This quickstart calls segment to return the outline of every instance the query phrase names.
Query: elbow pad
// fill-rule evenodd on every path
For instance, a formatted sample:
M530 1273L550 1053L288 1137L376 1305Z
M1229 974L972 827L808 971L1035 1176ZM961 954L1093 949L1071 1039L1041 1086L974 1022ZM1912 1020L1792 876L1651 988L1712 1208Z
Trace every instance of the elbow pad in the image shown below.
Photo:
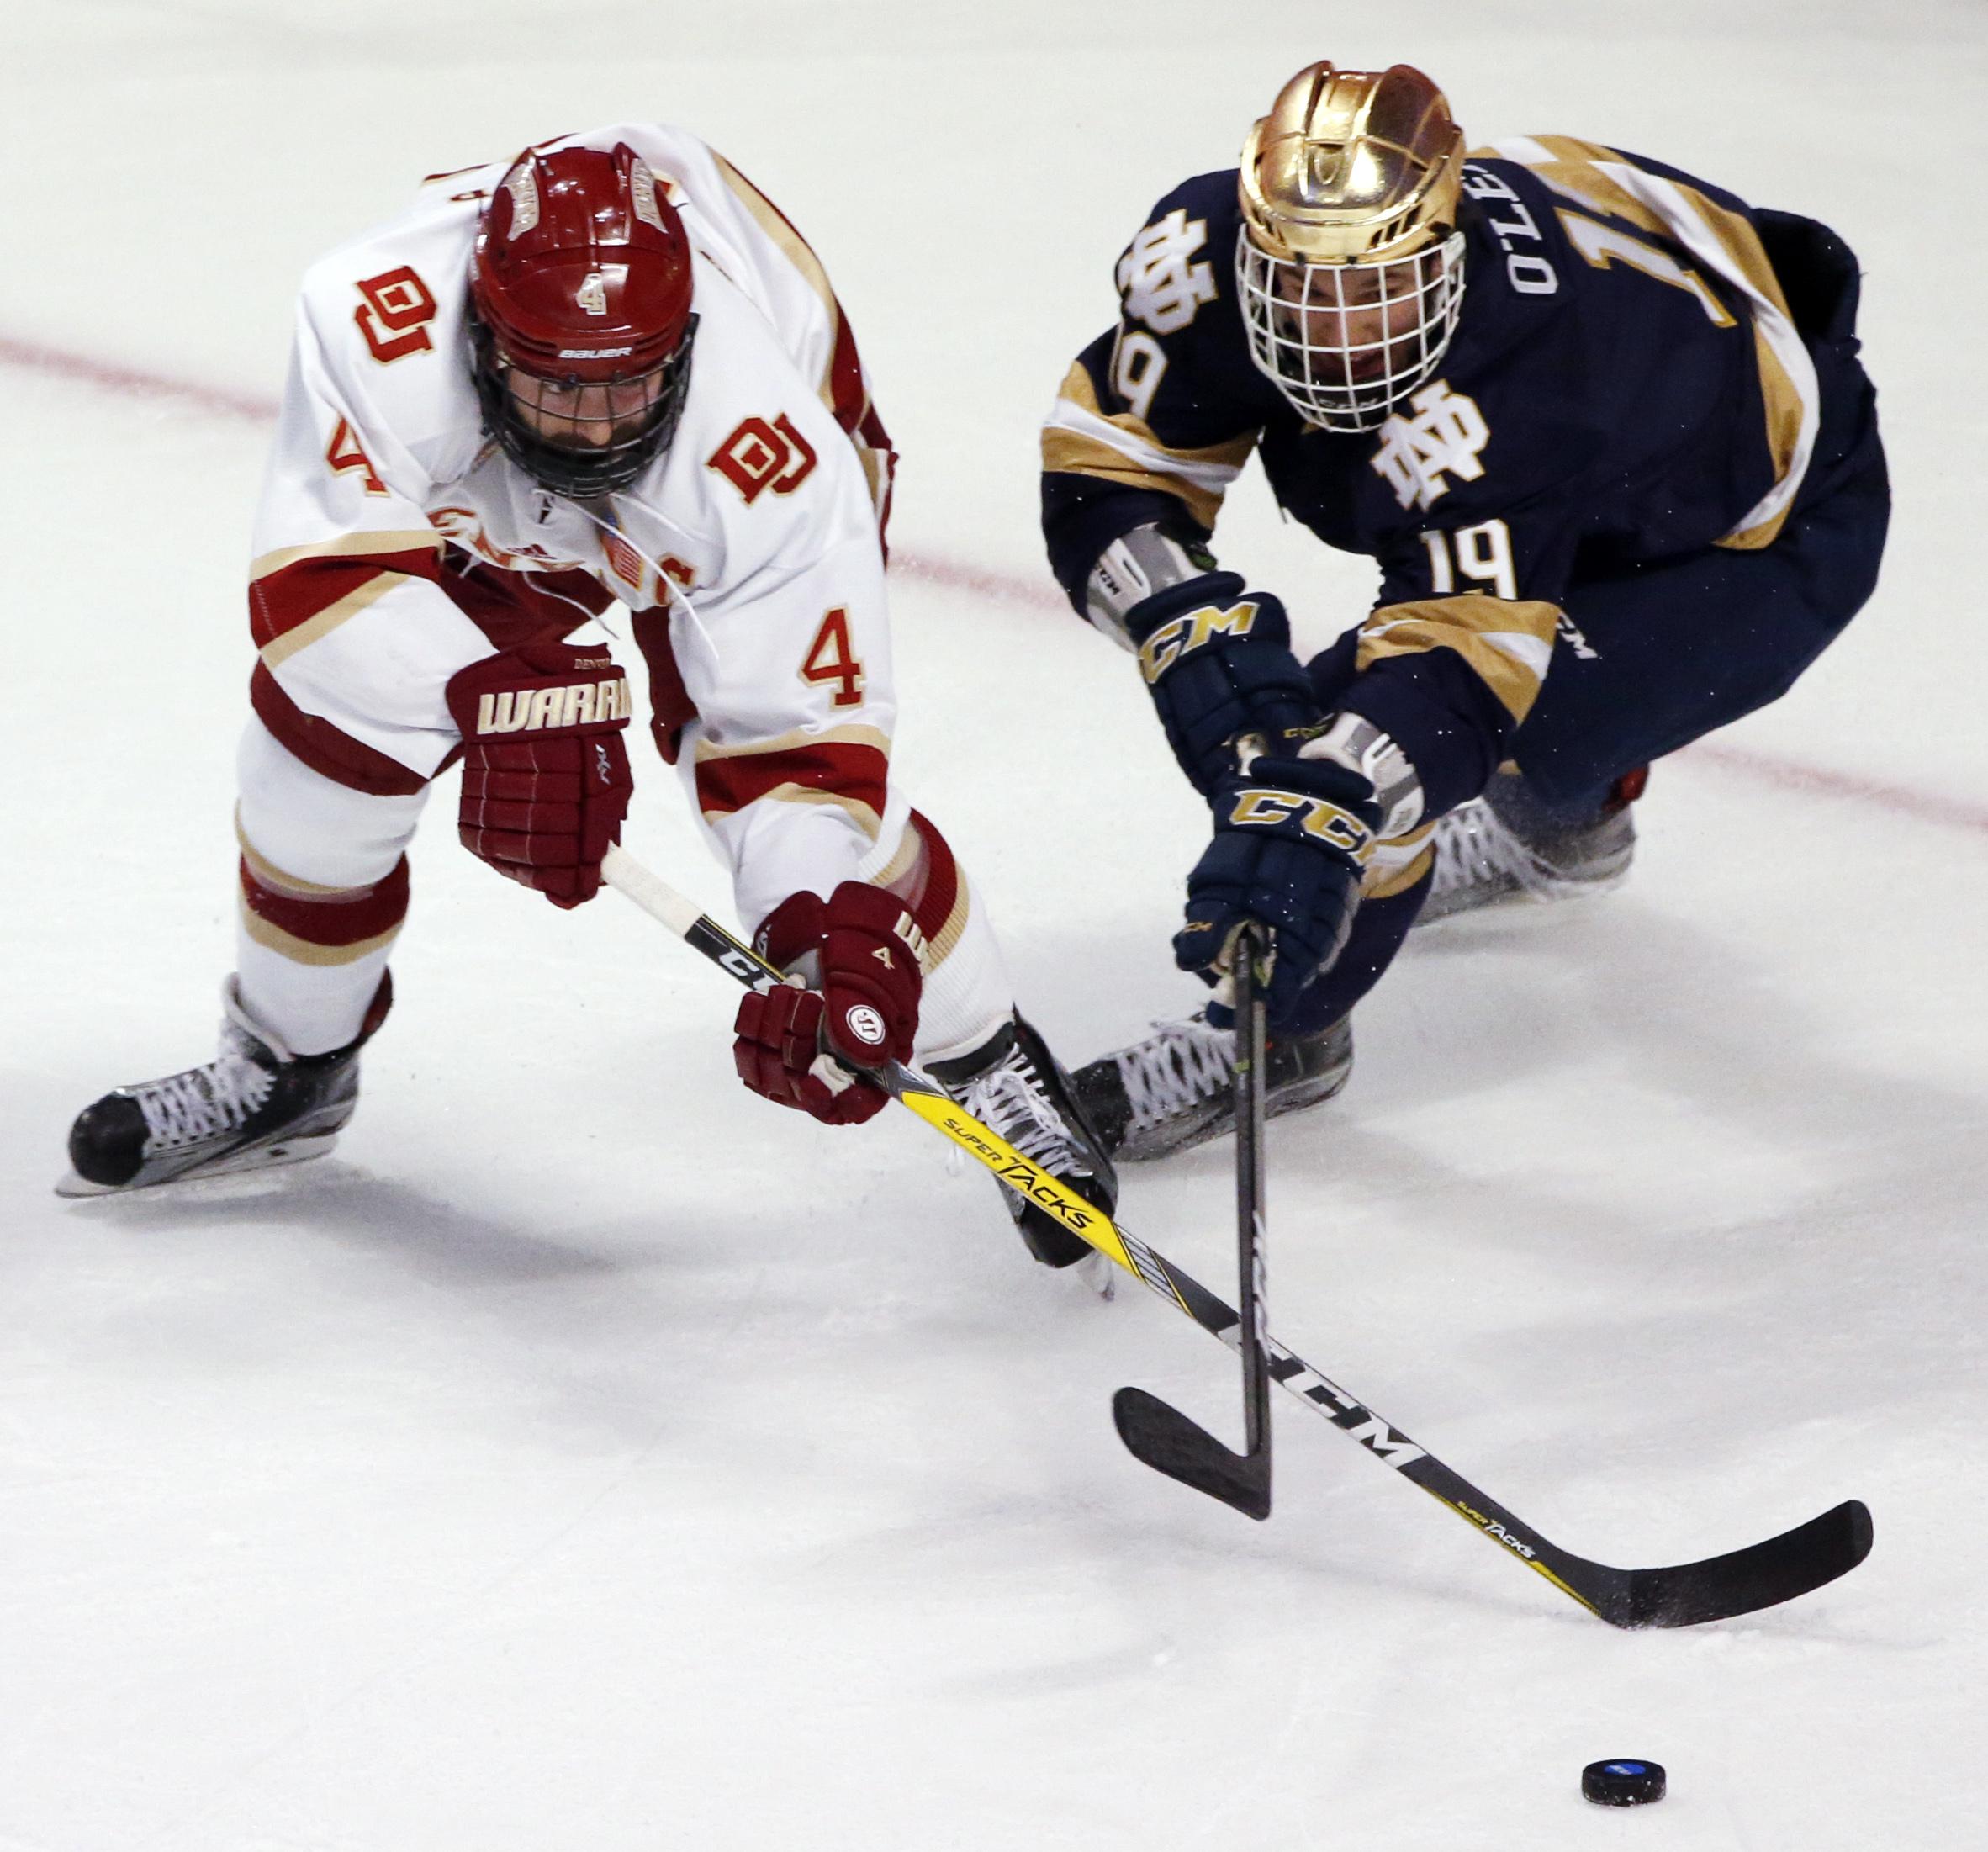
M1218 563L1199 535L1177 522L1139 524L1113 540L1097 558L1084 583L1084 615L1092 624L1130 652L1137 648L1128 631L1128 616L1150 597L1217 573Z
M1303 759L1332 761L1363 777L1372 789L1380 818L1377 833L1383 840L1403 837L1420 824L1426 807L1418 772L1398 743L1358 714L1341 712L1334 717L1324 734L1304 744L1298 755Z

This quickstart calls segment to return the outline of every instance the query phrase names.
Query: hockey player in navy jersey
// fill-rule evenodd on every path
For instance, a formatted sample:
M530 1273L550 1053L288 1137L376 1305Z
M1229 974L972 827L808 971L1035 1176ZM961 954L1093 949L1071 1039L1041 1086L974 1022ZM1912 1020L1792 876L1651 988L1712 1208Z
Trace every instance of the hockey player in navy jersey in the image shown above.
M1331 1097L1351 1068L1350 1013L1423 918L1515 895L1547 898L1611 886L1633 852L1630 807L1652 761L1781 696L1870 595L1890 511L1872 389L1856 357L1857 263L1840 238L1814 220L1757 208L1663 163L1559 135L1500 140L1467 155L1441 91L1409 66L1364 73L1316 63L1292 78L1247 137L1240 167L1192 177L1161 199L1117 265L1122 315L1072 365L1044 432L1043 518L1052 568L1079 611L1134 653L1180 766L1212 806L1213 839L1191 873L1176 960L1219 987L1208 1010L1083 1069L1079 1092L1123 1157L1154 1157L1211 1136L1228 1122L1233 1047L1221 985L1235 930L1250 918L1274 931L1268 1094L1272 1114ZM1281 506L1331 547L1375 558L1382 585L1366 618L1309 662L1294 656L1282 604L1209 548L1223 495L1254 452Z

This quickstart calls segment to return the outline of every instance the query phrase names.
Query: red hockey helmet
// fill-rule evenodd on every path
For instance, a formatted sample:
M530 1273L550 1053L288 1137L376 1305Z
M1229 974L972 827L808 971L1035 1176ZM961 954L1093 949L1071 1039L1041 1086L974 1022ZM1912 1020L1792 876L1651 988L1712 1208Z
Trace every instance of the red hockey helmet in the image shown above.
M680 220L648 166L625 143L609 152L579 146L524 152L508 171L483 214L472 259L471 295L476 324L473 368L486 428L516 463L545 488L585 498L627 486L669 443L683 409L695 330L690 248Z

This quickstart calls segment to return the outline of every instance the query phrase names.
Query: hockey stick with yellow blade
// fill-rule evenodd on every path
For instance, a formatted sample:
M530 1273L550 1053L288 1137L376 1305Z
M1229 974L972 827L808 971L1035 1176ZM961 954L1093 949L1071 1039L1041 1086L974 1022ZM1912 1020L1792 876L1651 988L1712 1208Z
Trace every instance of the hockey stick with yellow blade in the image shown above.
M1272 1378L1305 1405L1452 1511L1574 1601L1610 1624L1624 1627L1675 1627L1729 1617L1787 1601L1836 1579L1862 1563L1872 1546L1872 1517L1862 1502L1851 1500L1787 1532L1726 1554L1686 1564L1627 1570L1582 1558L1551 1542L1272 1338L1264 1338ZM1070 1190L950 1099L935 1082L904 1064L892 1062L864 1076L1202 1328L1235 1350L1241 1347L1244 1327L1235 1311L1152 1248ZM782 973L621 848L611 847L601 865L605 881L748 988L781 981Z

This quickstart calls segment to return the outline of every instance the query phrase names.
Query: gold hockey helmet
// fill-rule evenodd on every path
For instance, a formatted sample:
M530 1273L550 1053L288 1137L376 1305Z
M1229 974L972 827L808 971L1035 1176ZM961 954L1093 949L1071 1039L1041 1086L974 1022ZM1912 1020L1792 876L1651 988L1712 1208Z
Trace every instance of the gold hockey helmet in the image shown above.
M1304 68L1282 87L1267 115L1256 122L1243 147L1240 187L1242 211L1251 240L1272 257L1302 262L1386 262L1447 235L1456 225L1464 141L1441 92L1424 73L1402 64L1379 73L1340 70L1322 61Z
M1422 72L1402 64L1378 72L1345 71L1319 61L1293 76L1245 139L1238 183L1242 223L1235 255L1251 356L1306 421L1331 431L1375 429L1393 405L1432 374L1453 334L1462 296L1463 241L1457 226L1464 142L1441 91Z

